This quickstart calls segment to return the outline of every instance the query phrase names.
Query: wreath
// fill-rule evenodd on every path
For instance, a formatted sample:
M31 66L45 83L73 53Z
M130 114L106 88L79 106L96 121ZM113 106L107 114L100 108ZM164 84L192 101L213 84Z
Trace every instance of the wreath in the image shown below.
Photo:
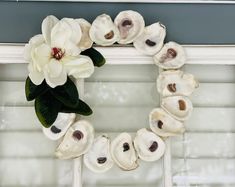
M42 125L43 133L52 140L61 140L55 152L56 156L61 159L72 159L84 155L84 163L91 170L95 172L104 172L110 169L114 163L124 170L132 170L138 167L139 163L139 159L146 161L155 161L159 159L163 156L165 149L165 138L172 136L179 135L185 132L184 121L188 119L192 113L193 107L189 97L198 85L193 75L184 72L178 69L183 66L186 61L186 55L182 46L174 42L164 43L166 32L166 28L160 21L146 27L143 17L137 12L130 10L119 12L113 23L109 15L103 14L97 17L91 24L84 19L80 19L64 18L59 20L54 16L48 16L43 20L41 28L42 33L31 38L29 42L25 47L25 58L28 63L29 77L26 79L25 90L26 97L28 101L35 100L34 104L37 117ZM92 110L88 104L81 99L78 92L77 85L81 79L87 78L92 75L95 66L100 67L105 64L105 58L96 49L92 48L93 42L102 46L110 46L115 43L124 44L132 44L140 52L146 55L152 56L154 63L163 69L157 79L157 89L162 97L161 107L153 109L149 115L149 119L150 129L143 128L137 131L134 137L129 134L124 132L120 134L112 140L105 134L95 137L94 127L86 120L80 119L76 120L76 114L83 115L92 115Z

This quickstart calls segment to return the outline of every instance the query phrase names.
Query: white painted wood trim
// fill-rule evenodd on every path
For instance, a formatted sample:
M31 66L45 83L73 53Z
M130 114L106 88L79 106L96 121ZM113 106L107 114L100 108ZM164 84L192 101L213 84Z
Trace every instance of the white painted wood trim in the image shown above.
M73 186L71 187L82 187L83 184L82 179L82 158L80 157L75 159L74 158L73 165L73 169L74 167L73 174Z
M208 46L202 45L184 45L185 50L187 54L187 60L186 64L222 64L235 65L235 45L212 45ZM139 53L134 47L130 46L126 47L122 46L115 46L111 47L96 47L96 49L100 51L106 58L108 64L118 65L131 64L153 64L152 57L146 56ZM24 45L2 44L0 46L0 64L17 63L26 63L23 57L23 53Z
M225 0L40 0L40 1L44 1L61 2L104 2L109 3L109 2L126 3L185 3L189 4L194 3L202 3L206 4L210 3L215 4L235 4L235 2L230 0L231 1ZM28 0L31 1L37 1L39 0ZM17 0L15 1L19 2L22 0Z
M82 187L83 185L82 177L82 173L83 169L82 170L83 157L81 156L79 157L75 159L74 158L73 165L73 187ZM84 97L84 79L78 79L76 82L77 89L79 90L79 95L82 100Z
M165 140L166 148L163 158L164 172L164 187L172 187L173 185L172 171L172 167L171 152L171 138L169 137Z

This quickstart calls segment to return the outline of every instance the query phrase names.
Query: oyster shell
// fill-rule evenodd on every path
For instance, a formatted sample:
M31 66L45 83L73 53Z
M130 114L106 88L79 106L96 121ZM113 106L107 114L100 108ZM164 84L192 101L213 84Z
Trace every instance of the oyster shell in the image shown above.
M182 46L174 42L168 42L170 43L166 43L159 53L158 53L153 57L155 64L164 69L177 69L184 65L186 58L184 50Z
M75 158L80 156L88 151L92 144L94 139L94 130L92 126L89 122L84 120L81 120L76 122L69 128L62 141L57 148L55 153L58 158L62 159L66 159Z
M113 159L113 160L121 169L126 170L132 170L137 168L138 166L138 158L136 154L136 152L134 148L132 138L130 134L126 133L120 133L111 143L111 155Z
M192 74L184 73L183 71L177 70L167 70L169 71L164 71L158 76L157 83L157 88L159 93L163 96L183 95L188 96L192 94L196 87L197 89L198 85L198 82L197 82Z
M75 113L59 113L56 120L52 125L51 127L47 128L43 127L43 132L45 135L47 137L52 140L57 140L61 138L66 132L72 123L74 122L76 115Z
M190 116L192 112L193 108L192 103L187 97L183 96L169 96L171 97L166 97L162 99L161 107L173 117L178 120L182 121L187 120Z
M93 42L90 37L89 35L90 27L91 29L91 24L89 22L82 18L78 18L80 19L76 19L76 20L79 24L81 28L82 34L81 40L80 41L78 45L81 50L82 51L83 51L92 47Z
M115 25L118 27L120 34L120 39L118 42L118 43L123 44L127 44L131 43L142 34L143 30L144 32L145 23L143 18L138 12L130 10L126 10L119 13L116 17L114 21Z
M146 55L154 55L160 51L163 46L164 42L163 44L166 34L166 29L164 25L163 26L160 22L156 22L158 23L155 23L146 27L145 27L144 31L134 42L134 46L137 50Z
M101 135L103 136L100 136L95 139L91 148L84 156L84 162L87 167L88 168L92 171L98 173L102 173L108 171L113 165L113 161L110 154L110 139L105 135Z
M185 127L183 123L177 120L172 117L166 112L163 109L159 108L154 108L149 115L149 122L151 130L158 135L163 137L174 136L181 134L185 132Z
M144 128L138 130L136 136L134 140L134 145L137 152L140 158L141 159L145 161L155 161L160 159L163 155L165 151L165 144L163 140L155 134L152 132Z
M103 15L98 16L93 22L91 26L89 34L90 34L90 39L91 37L92 41L99 45L104 46L112 45L113 44L118 41L120 37L118 28L115 25L112 20L110 16L105 14L101 14Z

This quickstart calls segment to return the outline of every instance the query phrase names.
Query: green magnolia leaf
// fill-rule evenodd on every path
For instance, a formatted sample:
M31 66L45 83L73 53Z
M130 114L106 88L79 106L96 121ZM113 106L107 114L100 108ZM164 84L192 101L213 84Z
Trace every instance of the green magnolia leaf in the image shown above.
M36 114L39 120L42 124L43 126L47 128L51 126L55 121L61 108L61 106L62 104L55 98L53 96L50 92L46 92L46 93L37 97L35 101L35 108Z
M31 81L29 77L27 77L25 84L25 92L26 98L28 101L32 101L33 100L40 95L46 92L50 89L46 83L45 80L40 85L36 85Z
M79 100L78 104L74 107L68 107L63 105L61 108L60 112L69 113L75 113L87 116L92 114L92 109L83 101L79 99Z
M79 101L79 96L77 88L71 79L70 80L68 76L67 81L64 85L55 87L54 89L51 89L51 93L61 102L66 106L71 107L76 107Z
M93 48L90 48L86 50L81 53L83 55L89 56L92 60L94 65L95 66L100 67L105 64L106 61L102 54Z

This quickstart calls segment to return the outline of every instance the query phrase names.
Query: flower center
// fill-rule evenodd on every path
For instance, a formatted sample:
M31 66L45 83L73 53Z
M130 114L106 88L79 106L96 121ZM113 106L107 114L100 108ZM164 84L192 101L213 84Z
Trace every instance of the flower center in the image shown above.
M54 47L53 49L52 47L52 52L51 53L52 57L56 59L57 60L59 60L64 56L65 52L60 48L58 48Z

